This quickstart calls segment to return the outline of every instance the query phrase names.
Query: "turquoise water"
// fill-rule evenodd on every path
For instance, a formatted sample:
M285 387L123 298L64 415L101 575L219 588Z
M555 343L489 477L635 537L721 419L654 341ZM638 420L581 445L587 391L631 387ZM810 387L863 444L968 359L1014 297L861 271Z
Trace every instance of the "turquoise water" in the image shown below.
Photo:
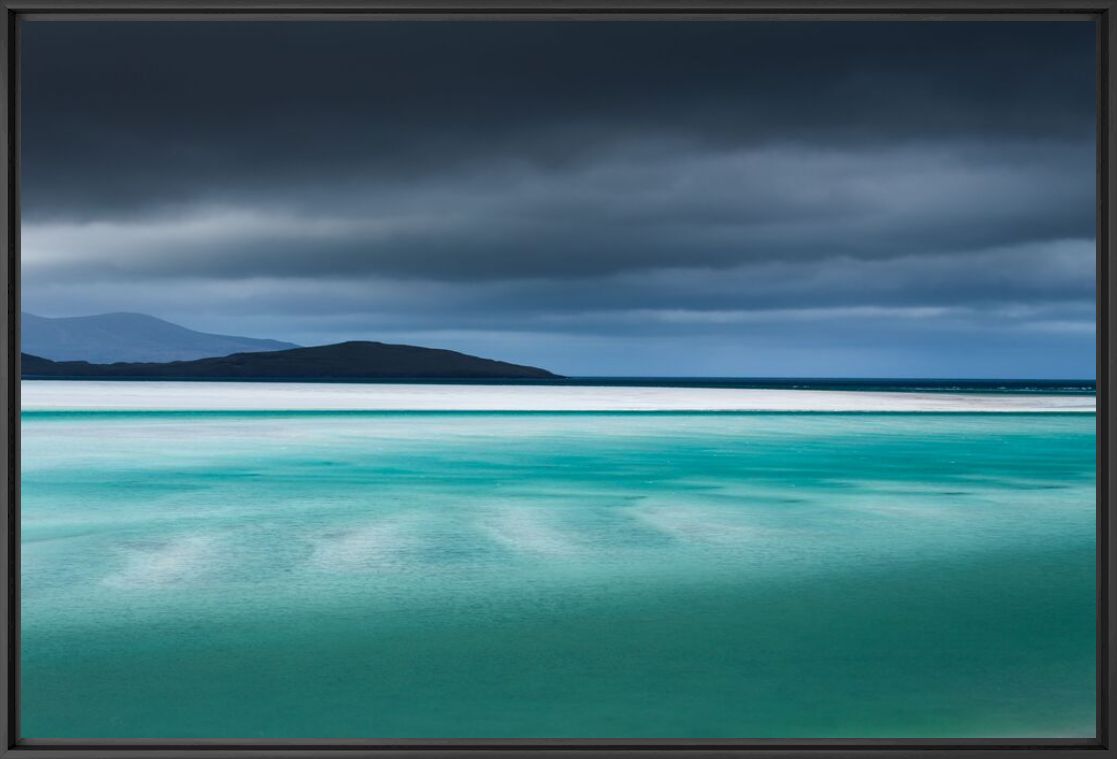
M1094 732L1094 415L1039 414L159 413L52 413L23 414L22 732L25 737L609 737L660 738L981 737L1092 736Z

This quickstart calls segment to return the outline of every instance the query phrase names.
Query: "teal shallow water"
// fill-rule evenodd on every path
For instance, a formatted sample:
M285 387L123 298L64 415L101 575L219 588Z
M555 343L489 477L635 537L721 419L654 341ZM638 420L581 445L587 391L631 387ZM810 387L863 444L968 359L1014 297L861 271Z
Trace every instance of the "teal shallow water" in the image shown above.
M52 413L23 416L23 734L27 737L972 737L1091 736L1094 724L1094 415L916 414Z

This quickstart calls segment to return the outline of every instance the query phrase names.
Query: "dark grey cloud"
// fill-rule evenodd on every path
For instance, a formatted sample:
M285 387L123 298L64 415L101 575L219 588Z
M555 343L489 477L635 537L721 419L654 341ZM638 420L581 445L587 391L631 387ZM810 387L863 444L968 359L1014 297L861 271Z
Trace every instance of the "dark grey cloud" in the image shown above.
M544 363L572 373L616 373L618 344L631 354L629 373L656 372L674 345L702 346L711 373L905 373L944 357L940 374L964 374L976 354L1003 357L1006 373L1092 373L1094 186L1094 28L1088 22L710 22L476 23L40 22L23 25L24 298L28 309L52 315L127 309L153 312L201 327L313 342L354 337L395 337ZM745 345L773 358L768 371L740 359ZM849 363L869 361L873 371L834 371L843 346Z
M84 280L111 262L116 276L310 277L343 275L474 280L518 278L582 278L650 268L707 266L721 269L770 259L875 258L952 253L967 255L984 248L1048 240L1087 238L1094 232L1092 154L1076 146L912 146L850 149L774 146L728 153L688 153L668 144L608 157L574 171L487 170L468 177L440 177L437 181L399 182L390 190L353 188L323 203L315 199L296 203L264 193L245 206L207 205L183 211L124 217L116 223L44 220L28 231L24 244L32 251L48 248L32 265Z
M24 25L24 146L26 210L34 216L134 209L154 204L275 190L275 183L381 180L387 186L401 178L522 161L545 171L591 161L601 152L637 139L672 138L715 152L773 141L827 144L959 139L994 145L1017 138L1090 140L1093 122L1093 28L1087 23L604 23L99 23L31 22Z

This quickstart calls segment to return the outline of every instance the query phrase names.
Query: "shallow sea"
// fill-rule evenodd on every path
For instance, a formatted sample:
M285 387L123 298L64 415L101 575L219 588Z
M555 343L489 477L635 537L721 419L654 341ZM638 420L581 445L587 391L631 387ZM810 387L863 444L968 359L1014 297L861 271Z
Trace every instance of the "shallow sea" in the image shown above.
M640 413L27 411L22 419L22 730L24 737L698 737L965 737L1092 736L1094 729L1095 416L1088 413Z

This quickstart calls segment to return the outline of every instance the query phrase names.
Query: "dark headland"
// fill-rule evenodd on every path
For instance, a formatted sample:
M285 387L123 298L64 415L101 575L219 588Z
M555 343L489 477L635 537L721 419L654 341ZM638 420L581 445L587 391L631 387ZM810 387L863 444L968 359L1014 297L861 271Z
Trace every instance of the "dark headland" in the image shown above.
M227 356L161 363L126 363L96 364L83 361L54 361L28 354L21 355L21 376L26 379L50 378L63 379L216 379L320 380L407 379L554 379L560 376L540 368L487 359L448 350L366 341L352 341L332 345L259 352L235 353Z

